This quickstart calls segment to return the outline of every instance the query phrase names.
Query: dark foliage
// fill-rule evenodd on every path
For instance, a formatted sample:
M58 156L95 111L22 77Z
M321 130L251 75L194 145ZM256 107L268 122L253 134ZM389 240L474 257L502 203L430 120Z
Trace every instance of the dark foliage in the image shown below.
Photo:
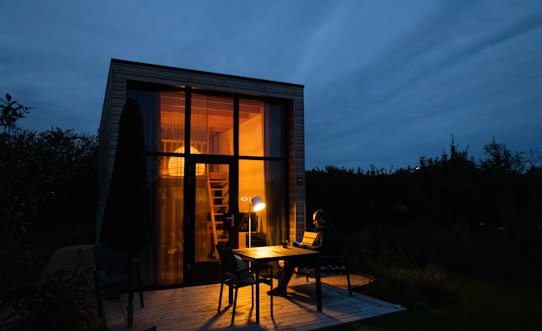
M13 131L0 134L0 152L3 156L0 162L0 189L3 193L0 202L0 226L4 235L9 235L9 239L24 240L31 230L49 228L66 224L70 225L95 222L95 206L97 145L96 137L57 129L38 133L23 131ZM87 237L92 241L92 234Z
M7 290L3 292L4 300L0 304L0 311L4 312L0 320L0 330L89 330L96 329L96 318L87 307L89 302L83 293L88 292L93 293L88 288L90 282L79 272L69 273L65 271L60 271L46 277L34 286L28 286L24 284L16 288Z
M368 261L387 261L390 265L405 264L414 268L434 263L448 269L511 277L537 277L542 271L538 263L532 262L542 259L542 206L542 171L537 153L531 152L529 161L520 153L513 154L505 146L494 141L484 147L488 158L477 163L468 154L467 150L460 151L452 140L449 156L446 152L436 158L421 157L417 168L400 169L393 172L372 169L366 172L332 167L307 171L307 211L324 208L350 239L349 247L354 263L362 270L366 271L377 264ZM381 265L375 269L383 270Z
M24 118L26 114L28 114L31 108L20 104L17 100L12 100L12 96L6 92L5 99L0 99L0 126L4 127L4 132L11 130L16 128L16 123L18 119Z
M40 283L36 282L52 252L59 247L94 242L96 190L97 141L95 136L54 129L38 133L19 129L16 121L25 116L31 108L23 106L12 100L10 95L6 95L6 100L0 99L1 112L0 125L4 129L0 134L0 191L0 266L0 329L58 330L87 329L81 323L88 322L88 316L83 316L79 294L73 290L81 287L78 275L58 274L52 275Z
M537 206L542 197L542 167L531 166L526 170L525 162L519 154L513 155L507 150L505 145L494 141L485 148L490 158L476 164L466 151L459 151L452 141L450 156L444 153L440 158L420 158L420 165L415 168L401 169L391 172L373 170L366 172L328 166L324 170L316 169L307 171L307 210L326 209L333 218L345 231L361 229L376 225L385 226L390 225L424 227L435 227L473 231L484 229L498 230L529 229L535 230L540 228L541 208Z

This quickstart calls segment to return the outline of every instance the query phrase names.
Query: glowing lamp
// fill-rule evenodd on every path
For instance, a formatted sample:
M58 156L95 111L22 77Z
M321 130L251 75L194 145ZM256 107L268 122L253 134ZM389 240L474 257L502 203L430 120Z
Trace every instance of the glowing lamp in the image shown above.
M263 210L266 206L266 205L263 201L260 196L250 197L243 196L242 198L241 196L241 201L243 201L248 202L249 206L249 210L248 231L248 247L251 247L251 223L252 225L251 216L252 212L257 212Z
M260 196L256 196L251 199L252 208L255 213L264 209L266 205L263 201Z
M168 164L168 174L171 176L184 176L184 161L185 163L184 157L170 157ZM205 164L197 164L196 169L196 176L200 176L205 174ZM190 154L200 154L199 150L191 145L190 148ZM174 151L180 154L185 152L184 146L182 146Z

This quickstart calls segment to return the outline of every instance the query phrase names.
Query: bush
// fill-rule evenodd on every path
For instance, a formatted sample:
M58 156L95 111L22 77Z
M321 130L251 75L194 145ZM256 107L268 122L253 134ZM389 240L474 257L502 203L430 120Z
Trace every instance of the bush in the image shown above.
M53 274L47 275L44 279L34 286L28 286L22 285L18 288L3 292L4 298L2 302L2 311L1 330L90 330L97 329L95 312L89 308L87 293L92 293L88 280L76 271L72 273L60 271Z

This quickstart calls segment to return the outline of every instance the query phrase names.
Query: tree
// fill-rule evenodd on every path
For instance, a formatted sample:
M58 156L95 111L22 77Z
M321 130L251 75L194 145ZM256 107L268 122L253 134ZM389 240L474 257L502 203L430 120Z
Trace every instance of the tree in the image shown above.
M481 166L484 170L502 174L511 173L519 173L523 172L525 168L523 160L520 153L512 154L504 143L498 144L493 136L492 142L484 146L484 151L490 158L481 162Z
M24 106L20 104L15 100L12 101L12 98L10 94L6 93L5 96L5 100L0 98L0 124L4 129L4 133L15 128L17 120L24 117L29 112L31 108Z

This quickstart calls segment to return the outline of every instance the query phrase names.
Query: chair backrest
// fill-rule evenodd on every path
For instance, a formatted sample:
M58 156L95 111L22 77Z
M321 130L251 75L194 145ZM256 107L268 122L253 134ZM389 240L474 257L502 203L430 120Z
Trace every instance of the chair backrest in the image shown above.
M224 271L232 277L236 277L238 268L236 260L231 248L223 245L218 245L216 246Z
M224 273L228 275L231 279L235 281L239 281L245 283L254 283L254 278L251 272L244 265L242 260L235 255L230 247L223 245L216 245L217 250L222 264Z

